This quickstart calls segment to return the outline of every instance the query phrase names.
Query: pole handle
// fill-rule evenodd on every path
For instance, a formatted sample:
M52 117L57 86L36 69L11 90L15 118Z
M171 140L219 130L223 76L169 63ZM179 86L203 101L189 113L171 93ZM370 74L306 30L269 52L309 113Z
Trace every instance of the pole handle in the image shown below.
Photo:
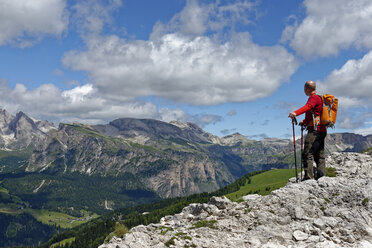
M292 122L296 125L298 125L298 123L296 118L295 116L292 120Z

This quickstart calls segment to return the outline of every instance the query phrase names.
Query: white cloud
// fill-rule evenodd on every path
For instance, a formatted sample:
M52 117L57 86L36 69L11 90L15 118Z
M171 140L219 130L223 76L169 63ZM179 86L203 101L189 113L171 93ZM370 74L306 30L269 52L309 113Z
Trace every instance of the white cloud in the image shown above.
M112 12L116 10L123 5L121 0L81 0L76 3L72 8L74 12L72 18L78 29L85 36L89 36L99 34L102 30L105 24L112 22L112 18L111 16Z
M200 36L193 38L174 33L165 35L157 41L139 41L127 42L116 36L98 37L89 40L87 51L71 51L65 54L62 62L66 67L87 72L100 92L116 99L121 98L132 99L143 96L158 96L178 102L199 105L211 105L229 102L238 102L251 101L268 96L277 90L280 84L288 80L298 67L297 60L281 46L263 47L254 44L247 33L234 34L229 41L222 44L206 36Z
M69 90L62 91L52 84L44 84L34 89L30 90L23 84L18 84L13 88L9 87L6 81L0 79L0 108L5 109L14 114L19 111L23 111L33 117L43 120L48 120L55 123L64 122L79 122L89 124L96 124L107 123L115 119L124 117L157 119L167 122L173 121L192 122L202 127L210 124L214 124L223 118L217 115L201 114L191 115L180 109L170 109L166 108L158 109L156 105L148 102L130 101L123 100L121 101L106 99L90 84L75 87Z
M371 51L359 60L349 60L339 69L333 71L322 81L318 82L318 92L321 94L327 93L332 94L339 98L338 120L337 127L348 129L354 129L354 132L361 130L360 128L364 127L367 120L372 117L372 97L371 99L372 91L372 51Z
M3 45L11 43L23 47L32 45L47 35L60 35L67 29L68 23L68 14L66 10L66 0L39 0L35 1L23 0L0 0L0 45Z
M304 5L306 8L307 15L303 21L298 25L294 24L286 27L283 33L282 40L290 40L291 47L301 56L308 58L320 56L324 57L338 54L340 50L347 49L352 46L359 48L363 48L372 49L372 1L368 0L305 0Z
M277 90L281 83L288 81L290 77L296 70L298 66L296 59L281 46L263 47L254 43L248 33L231 33L222 41L213 36L206 36L204 32L222 30L227 27L231 28L236 23L249 23L249 14L254 5L248 1L233 1L223 5L220 1L210 4L201 5L195 0L188 0L184 9L173 17L169 23L159 23L155 25L153 35L157 37L146 41L142 40L127 41L115 35L103 36L98 34L104 22L108 17L110 12L120 6L121 1L111 1L111 5L105 7L98 1L94 1L86 11L83 7L89 5L93 0L86 0L81 7L78 3L76 8L84 23L89 26L91 14L98 18L102 23L86 30L94 32L85 39L87 50L76 50L65 53L62 61L65 67L75 70L87 72L95 88L108 99L115 100L133 100L139 97L152 96L160 97L179 103L189 103L195 105L212 105L230 102L238 102L251 101L268 96Z
M215 124L221 121L222 121L222 117L218 115L206 114L200 114L202 115L197 115L193 118L197 120L195 121L193 121L203 127L204 126L210 124Z
M232 1L224 1L222 5L220 0L213 3L207 4L199 4L199 0L187 0L185 8L179 13L178 13L167 23L158 22L154 27L150 39L155 40L169 33L179 33L183 35L195 37L202 35L207 31L213 32L222 30L226 28L234 30L235 24L240 23L245 25L251 23L251 14L254 13L255 7L254 3L246 0Z
M67 91L62 92L62 97L63 97L73 103L79 102L83 102L84 101L86 97L88 97L94 93L94 90L92 85L90 84L86 84L88 85L79 86L74 88L70 90L65 90Z
M358 134L365 135L363 136L370 135L372 134L372 126L369 127L355 130L354 132Z
M339 69L334 70L326 79L318 84L319 92L324 93L329 93L339 97L339 104L341 108L360 107L370 108L372 104L372 51L359 60L349 60Z
M163 108L159 110L160 119L163 121L167 122L176 121L187 122L189 118L189 115L184 111L180 109L175 109Z
M367 120L372 118L372 112L361 113L357 111L353 112L351 111L347 111L349 112L343 111L345 112L341 112L340 119L338 113L338 120L339 118L338 124L339 122L338 127L346 129L360 129L366 126L366 125L370 125Z
M18 84L13 88L9 87L5 81L0 80L0 106L10 112L14 113L22 111L38 119L44 119L55 122L66 122L79 121L85 123L89 123L93 124L107 122L117 118L125 117L144 118L155 118L159 115L157 107L151 103L142 102L112 101L105 99L99 95L92 85L86 85L78 86L70 90L63 91L51 84L45 84L31 90L27 89L23 84Z
M180 109L175 109L163 108L159 110L158 118L163 121L168 122L172 121L191 122L198 125L198 126L203 127L210 124L215 124L218 122L222 121L222 117L218 115L206 114L206 113L191 115Z

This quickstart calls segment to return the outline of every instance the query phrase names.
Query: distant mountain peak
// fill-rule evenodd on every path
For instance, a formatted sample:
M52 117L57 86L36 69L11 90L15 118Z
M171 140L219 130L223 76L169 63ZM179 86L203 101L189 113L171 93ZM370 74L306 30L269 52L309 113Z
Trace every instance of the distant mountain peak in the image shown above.
M199 126L193 123L189 122L173 121L171 121L170 124L174 125L182 129L188 128L195 129L202 129Z
M254 141L249 139L245 136L239 133L240 132L236 132L234 133L229 135L223 136L225 137L220 138L220 142L225 145L235 145L239 143L245 144L249 143L253 143Z
M55 127L50 123L46 121L39 121L29 116L22 111L19 112L14 116L8 112L4 109L0 109L0 147L7 149L21 149L25 148L31 144L36 145L43 141L46 137L46 133Z
M17 129L21 128L30 128L25 126L31 126L32 130L37 130L37 127L34 121L23 112L21 111L17 113L15 118L12 121L9 126L10 130L11 130L17 133Z
M238 137L242 137L247 138L238 132L235 132L235 133L224 136L223 138Z

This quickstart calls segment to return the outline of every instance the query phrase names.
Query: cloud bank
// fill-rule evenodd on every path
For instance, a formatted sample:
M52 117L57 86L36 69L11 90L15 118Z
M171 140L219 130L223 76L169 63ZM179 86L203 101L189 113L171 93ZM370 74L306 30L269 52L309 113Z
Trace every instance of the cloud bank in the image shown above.
M57 124L60 122L80 122L90 124L97 124L106 123L114 119L126 117L158 119L167 122L178 120L184 122L190 121L202 127L210 124L214 124L222 120L221 116L203 113L201 114L191 115L180 109L159 108L154 104L149 102L133 101L123 101L109 100L101 96L97 90L90 84L76 86L69 90L62 91L53 84L44 84L36 88L31 90L22 84L18 84L13 88L9 87L6 81L0 79L0 107L14 114L19 111L23 111L31 116L42 120L46 119Z
M324 57L336 55L342 50L352 47L363 49L372 49L372 1L368 0L339 0L335 1L313 0L305 0L303 4L305 5L307 15L301 23L287 26L283 33L282 41L290 41L290 45L297 53L297 54L306 58Z
M32 115L57 121L83 121L92 123L124 116L132 117L155 118L168 121L175 119L195 122L202 126L223 120L221 116L204 113L197 115L190 115L179 109L158 109L156 105L139 99L150 96L166 99L176 103L203 106L215 105L232 102L243 102L252 101L269 96L275 92L281 84L287 82L298 67L297 59L282 46L261 46L253 42L249 33L236 32L237 25L250 25L255 17L256 5L249 1L218 1L206 4L193 0L188 0L184 9L167 22L159 22L155 24L149 40L127 40L110 32L115 30L112 17L113 12L122 6L122 0L88 0L80 1L68 6L66 0L42 0L35 2L16 0L12 1L0 0L0 25L0 45L11 44L22 46L31 45L49 35L60 36L70 28L81 36L85 49L67 51L61 60L65 68L85 72L90 77L85 85L74 84L70 90L62 90L52 84L45 84L31 90L21 83L11 89L4 80L1 84L1 97L0 104L13 112L22 110ZM61 74L61 70L53 73ZM230 115L237 114L231 111Z
M68 17L68 13L66 9L66 0L39 0L35 1L21 0L0 0L0 45L12 44L23 47L30 46L42 39L44 37L49 35L60 36L67 28L69 22Z
M150 40L138 40L128 41L115 35L94 35L86 39L86 49L69 51L64 56L62 61L64 66L73 70L86 72L99 92L107 98L133 100L139 97L154 96L170 100L176 103L198 105L215 105L230 102L240 102L253 101L270 95L277 90L282 83L289 81L290 77L298 68L298 64L294 56L281 46L260 46L254 43L248 33L234 32L234 25L239 24L249 25L250 21L250 13L254 13L254 4L248 1L229 1L222 5L220 1L210 4L200 4L195 0L188 0L183 10L175 15L168 23L157 22L154 27ZM88 19L106 19L92 11L88 13L79 11L80 15ZM226 35L222 38L220 37L222 33Z
M128 42L116 36L99 37L89 40L87 51L71 51L65 54L62 62L66 67L76 70L87 72L100 92L108 97L132 99L144 96L155 96L181 103L187 103L195 105L214 105L229 102L236 102L253 101L270 95L296 71L298 65L294 57L281 46L264 47L254 44L247 33L236 34L227 42L221 44L206 36L199 36L194 39L176 33L165 35L157 41L139 41Z
M372 97L371 99L372 91L372 50L362 58L358 60L349 60L339 69L334 70L327 78L319 83L319 90L324 93L331 92L335 95L339 97L342 104L340 106L346 109L352 107L367 107L372 105Z

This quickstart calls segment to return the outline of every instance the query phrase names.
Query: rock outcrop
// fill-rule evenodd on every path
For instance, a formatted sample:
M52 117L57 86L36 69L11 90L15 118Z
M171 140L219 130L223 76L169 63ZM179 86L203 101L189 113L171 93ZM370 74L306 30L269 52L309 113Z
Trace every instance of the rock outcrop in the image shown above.
M173 216L167 216L161 219L160 223L134 227L123 237L115 237L107 244L101 245L100 248L159 247L286 247L372 247L372 173L372 157L368 154L346 153L333 153L327 160L327 166L336 168L337 177L323 177L317 181L310 180L299 183L294 183L293 178L285 187L272 192L269 196L249 195L244 197L244 201L240 203L232 202L226 198L212 198L208 204L192 204L182 210L182 212Z

